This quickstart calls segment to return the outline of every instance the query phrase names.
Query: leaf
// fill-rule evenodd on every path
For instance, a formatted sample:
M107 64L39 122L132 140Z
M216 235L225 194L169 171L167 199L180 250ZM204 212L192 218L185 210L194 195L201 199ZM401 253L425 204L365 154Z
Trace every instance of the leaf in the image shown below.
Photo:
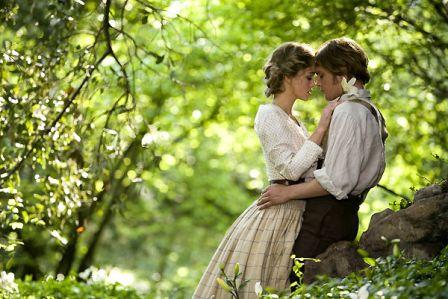
M222 279L218 277L219 278L216 278L217 283L226 291L228 292L232 291L232 288Z
M28 223L29 219L29 216L27 212L26 211L22 211L22 216L24 223Z
M375 259L369 257L365 257L364 256L363 261L366 263L371 266L376 266L376 262Z
M363 257L368 257L369 255L369 253L365 250L361 248L358 248L357 251L358 254Z
M10 258L6 264L5 267L6 270L12 269L11 268L14 262L14 258Z
M250 281L251 280L245 280L245 281L241 283L238 289L240 290L244 288Z

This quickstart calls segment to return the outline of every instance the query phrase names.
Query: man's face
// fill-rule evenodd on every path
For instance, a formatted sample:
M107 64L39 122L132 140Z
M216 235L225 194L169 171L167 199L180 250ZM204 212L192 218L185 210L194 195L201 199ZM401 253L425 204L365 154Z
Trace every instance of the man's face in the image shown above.
M342 78L333 74L329 71L323 67L318 66L314 69L317 75L316 84L324 94L327 101L333 100L343 94L343 91L340 83Z

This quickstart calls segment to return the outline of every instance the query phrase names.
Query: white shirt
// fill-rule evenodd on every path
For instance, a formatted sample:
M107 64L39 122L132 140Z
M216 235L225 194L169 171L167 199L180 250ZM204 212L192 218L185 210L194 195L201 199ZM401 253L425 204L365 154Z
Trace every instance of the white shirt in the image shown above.
M357 95L343 95L340 100L345 102L340 105L334 110L329 130L328 141L323 169L314 170L314 176L323 188L333 195L338 199L346 198L348 194L359 195L365 190L374 187L380 180L385 168L385 149L381 137L381 128L370 110L361 104L349 101L355 99L368 102L374 108L379 120L381 119L378 109L371 103L369 90L361 89Z
M321 147L308 139L309 135L305 127L301 124L300 126L283 110L278 106L274 104L265 104L260 106L255 119L255 130L260 140L266 162L267 174L270 180L280 180L284 179L296 181L300 178L313 178L313 172L316 168L316 160L323 151Z

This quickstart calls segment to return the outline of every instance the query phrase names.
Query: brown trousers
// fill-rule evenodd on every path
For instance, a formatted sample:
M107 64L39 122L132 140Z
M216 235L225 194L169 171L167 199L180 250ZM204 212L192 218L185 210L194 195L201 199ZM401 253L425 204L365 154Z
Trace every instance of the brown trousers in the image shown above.
M359 205L361 201L359 196L350 196L346 199L338 200L332 195L325 196L307 199L302 226L293 248L293 253L297 257L302 257L313 258L322 253L332 244L339 241L353 241L356 237L359 223L358 216ZM298 281L297 275L291 270L290 279L291 283Z

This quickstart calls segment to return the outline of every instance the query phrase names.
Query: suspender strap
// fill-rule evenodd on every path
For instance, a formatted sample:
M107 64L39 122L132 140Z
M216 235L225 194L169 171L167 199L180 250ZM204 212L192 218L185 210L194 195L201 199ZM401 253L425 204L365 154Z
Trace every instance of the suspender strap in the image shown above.
M349 101L363 105L365 107L371 112L375 119L379 127L379 132L384 146L385 141L388 136L388 134L384 118L379 110L375 108L372 104L367 101L359 99L352 99L354 100L349 100Z

